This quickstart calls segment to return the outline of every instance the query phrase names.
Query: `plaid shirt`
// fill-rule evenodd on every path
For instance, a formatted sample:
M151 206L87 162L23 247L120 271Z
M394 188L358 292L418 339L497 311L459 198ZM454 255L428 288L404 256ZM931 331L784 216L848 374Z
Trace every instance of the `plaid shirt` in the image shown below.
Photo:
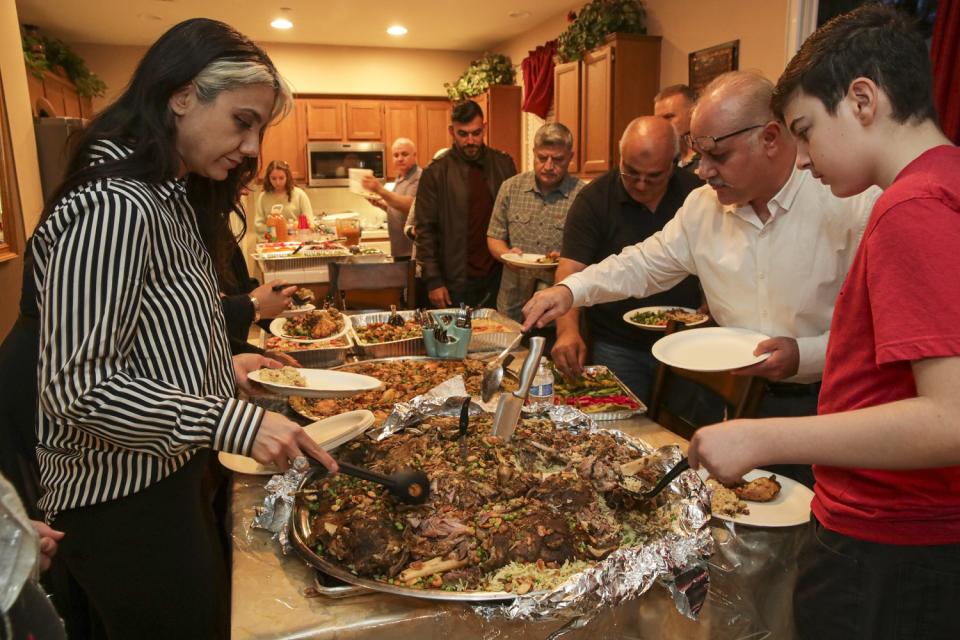
M526 253L546 254L561 249L564 228L567 212L574 199L586 183L570 174L554 189L544 195L537 184L534 172L528 171L517 175L505 181L499 190L487 232L487 236L506 242L510 248L519 248ZM519 271L504 269L497 301L497 310L518 321L522 320L521 308L535 291L539 280L549 285L553 283L553 270Z

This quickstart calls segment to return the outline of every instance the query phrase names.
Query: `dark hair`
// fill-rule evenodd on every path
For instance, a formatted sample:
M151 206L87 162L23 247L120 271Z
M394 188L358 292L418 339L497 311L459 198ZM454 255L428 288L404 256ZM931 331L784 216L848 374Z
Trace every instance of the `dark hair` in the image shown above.
M688 103L692 104L696 102L698 98L697 92L686 84L675 84L664 88L655 96L654 101L657 102L664 99L669 98L675 95L682 95Z
M833 114L855 77L870 78L889 98L893 111L892 116L896 122L937 120L932 94L932 75L930 57L923 39L908 16L893 8L872 4L865 5L830 20L809 37L787 66L776 86L771 105L776 116L782 120L785 107L798 90L820 100L829 114Z
M274 192L274 187L270 179L271 172L279 170L283 172L286 176L285 189L288 198L288 202L292 200L292 196L294 185L292 173L287 162L280 160L274 160L269 163L264 173L263 187L265 192Z
M181 160L175 147L175 118L168 104L170 97L188 83L195 82L200 101L212 101L219 92L271 78L277 94L272 118L287 107L289 92L266 53L243 35L224 23L198 17L179 23L162 35L143 56L123 94L94 118L77 138L63 181L46 202L41 220L49 216L60 200L81 185L107 178L122 178L156 184L176 178ZM230 257L237 241L230 230L229 217L235 211L246 222L239 204L240 188L256 177L258 158L248 158L229 171L226 180L218 181L192 174L186 177L187 196L197 215L198 229L219 273L228 273ZM93 146L100 141L111 141L130 149L131 154L121 159L94 163ZM198 75L211 69L215 72L206 74L204 83L197 81Z
M454 105L451 114L451 121L463 124L467 124L479 116L482 118L484 114L480 106L474 101L470 100L466 100Z

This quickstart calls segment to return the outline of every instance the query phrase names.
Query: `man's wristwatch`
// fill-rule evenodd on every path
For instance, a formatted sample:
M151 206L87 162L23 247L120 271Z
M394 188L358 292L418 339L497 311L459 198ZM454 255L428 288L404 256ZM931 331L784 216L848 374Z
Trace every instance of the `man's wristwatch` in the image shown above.
M260 308L260 304L257 298L251 295L249 298L252 304L254 312L253 322L257 322L261 319Z

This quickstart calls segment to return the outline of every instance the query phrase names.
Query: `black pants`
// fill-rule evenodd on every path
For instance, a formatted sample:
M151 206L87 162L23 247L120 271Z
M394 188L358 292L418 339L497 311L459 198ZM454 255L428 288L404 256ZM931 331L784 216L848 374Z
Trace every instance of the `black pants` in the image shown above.
M499 290L502 268L498 263L487 276L476 278L469 278L464 289L450 289L449 293L454 307L462 303L474 308L495 308Z
M955 640L960 637L960 544L931 546L886 545L857 540L826 529L814 519L811 525L814 529L807 546L800 551L798 579L794 597L795 617L800 638L812 640Z
M229 637L228 576L221 542L214 521L210 498L204 486L203 479L210 453L203 449L175 474L134 495L105 503L63 512L56 517L53 526L66 532L58 554L89 600L90 608L99 619L92 625L95 630L102 628L109 639L186 638L208 639Z

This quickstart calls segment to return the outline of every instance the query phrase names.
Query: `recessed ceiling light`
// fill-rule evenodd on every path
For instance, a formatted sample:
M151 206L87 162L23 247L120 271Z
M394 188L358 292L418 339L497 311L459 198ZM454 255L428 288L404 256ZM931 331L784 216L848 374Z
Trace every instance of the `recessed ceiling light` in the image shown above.
M508 15L508 17L513 18L527 18L532 14L528 11L511 11Z
M409 30L405 27L399 24L390 26L386 31L390 35L399 37L407 34Z
M272 28L283 30L291 29L293 27L293 23L288 19L284 17L281 17L274 20L270 23Z

